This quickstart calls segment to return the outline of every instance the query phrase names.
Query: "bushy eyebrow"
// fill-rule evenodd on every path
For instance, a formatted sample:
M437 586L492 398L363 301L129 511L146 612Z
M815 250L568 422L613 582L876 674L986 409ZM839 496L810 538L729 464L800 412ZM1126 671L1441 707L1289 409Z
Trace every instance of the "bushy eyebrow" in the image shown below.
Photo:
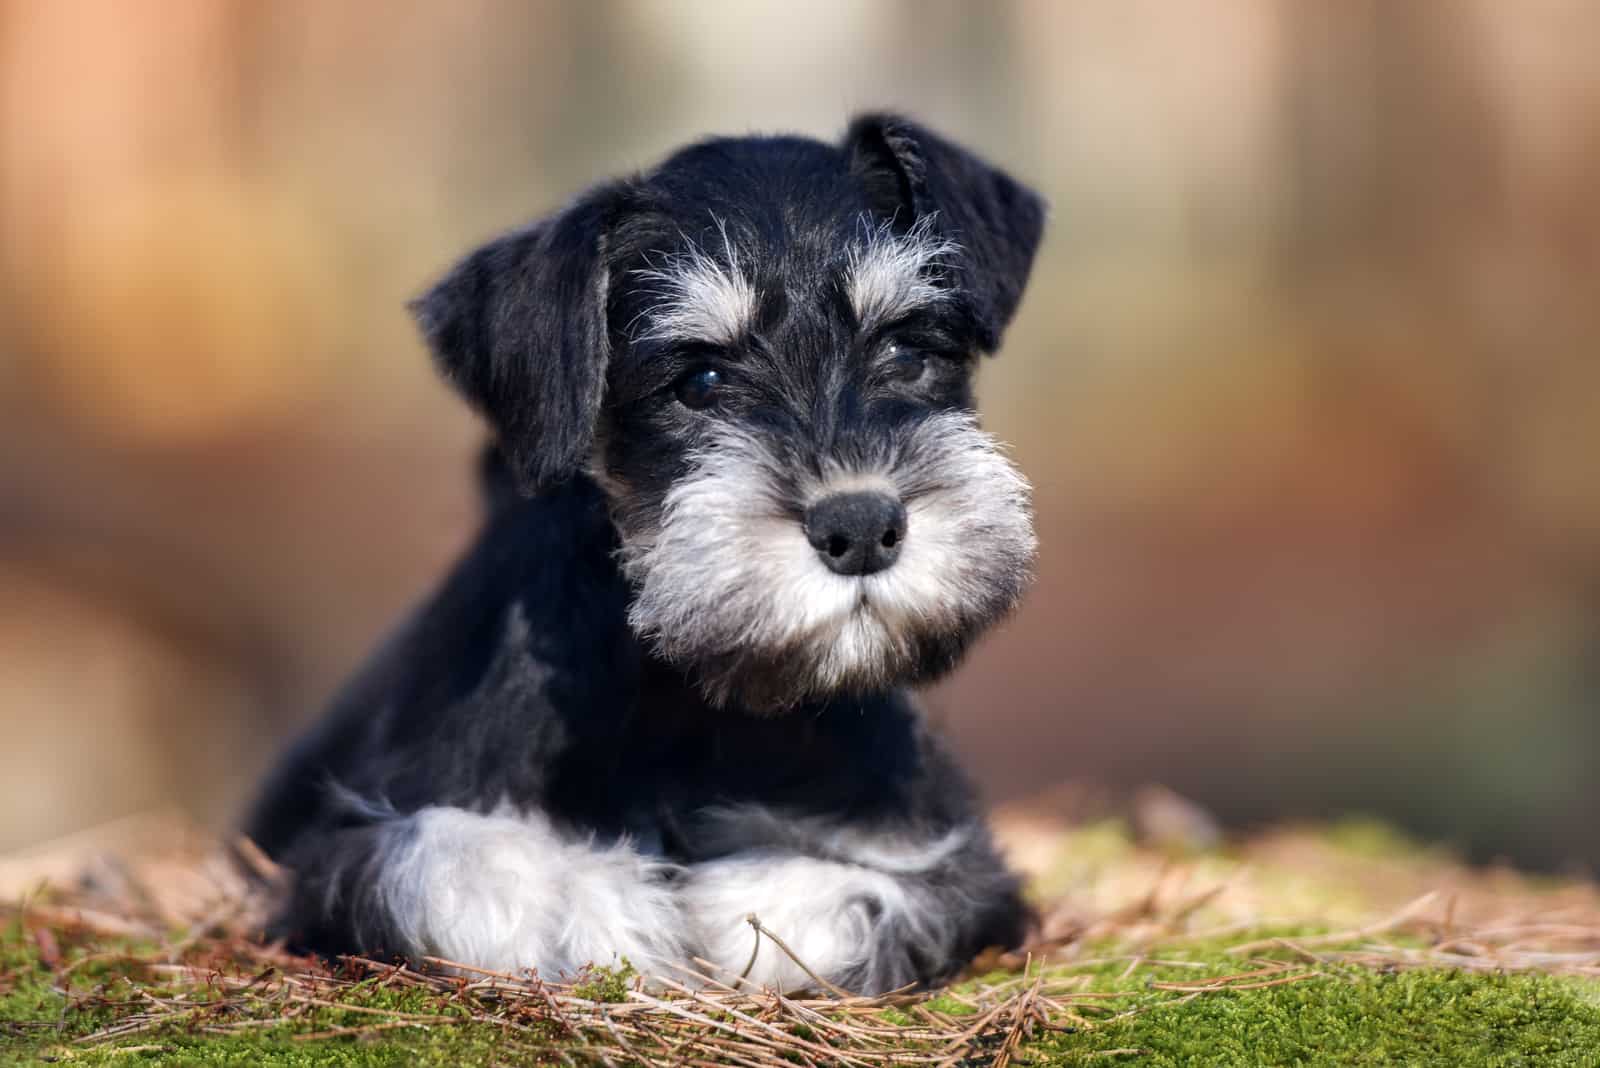
M633 340L703 342L732 346L752 328L757 310L757 290L740 268L738 255L722 220L717 220L726 262L719 261L686 237L681 251L667 255L662 262L630 272L648 286L657 299L634 319L644 321L644 328Z
M959 246L933 231L933 216L925 216L905 232L896 232L889 222L874 223L864 218L861 234L851 245L846 266L848 296L856 319L867 332L919 309L945 302L951 294L941 283L940 271L946 259L959 251Z

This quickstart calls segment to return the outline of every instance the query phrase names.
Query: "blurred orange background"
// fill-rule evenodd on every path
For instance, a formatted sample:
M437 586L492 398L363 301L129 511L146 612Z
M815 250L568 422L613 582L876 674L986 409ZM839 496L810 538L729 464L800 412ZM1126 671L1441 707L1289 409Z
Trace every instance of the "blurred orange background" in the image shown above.
M837 135L854 109L900 108L980 150L1043 189L1054 204L1051 231L1008 346L980 382L987 418L1035 481L1044 556L1028 606L927 701L995 798L1064 782L1169 783L1234 823L1368 812L1485 856L1559 868L1600 860L1600 853L1600 153L1600 5L1581 0L1277 3L1268 0L750 3L273 2L0 1L0 849L174 800L218 826L231 818L277 746L450 562L477 522L469 462L482 428L434 376L401 304L475 241L547 211L592 179L649 164L688 137L759 130Z

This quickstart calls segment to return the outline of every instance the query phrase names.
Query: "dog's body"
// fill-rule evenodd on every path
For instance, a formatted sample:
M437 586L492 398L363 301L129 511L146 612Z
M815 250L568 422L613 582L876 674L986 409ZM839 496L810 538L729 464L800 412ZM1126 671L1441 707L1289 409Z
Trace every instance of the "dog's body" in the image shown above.
M439 957L473 966L557 975L624 958L652 972L701 956L730 977L791 989L811 981L795 959L839 986L874 992L951 975L984 946L1017 944L1027 916L1015 880L996 855L969 784L919 719L903 687L938 676L1021 594L1033 548L1025 484L971 420L972 355L994 349L1020 295L1042 222L1038 199L1001 173L903 119L866 117L835 147L793 137L710 141L683 151L649 175L596 188L554 217L475 252L416 306L443 370L495 424L499 444L485 468L490 520L477 544L440 590L375 657L271 778L246 829L295 874L282 932L310 950ZM746 922L752 914L794 952L792 957Z

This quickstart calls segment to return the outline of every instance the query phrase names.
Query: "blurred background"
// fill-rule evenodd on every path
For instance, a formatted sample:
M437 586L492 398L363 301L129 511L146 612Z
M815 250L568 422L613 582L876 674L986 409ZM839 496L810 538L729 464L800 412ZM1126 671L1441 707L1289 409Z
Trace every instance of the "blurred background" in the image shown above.
M1231 826L1367 812L1484 857L1555 869L1600 861L1600 62L1600 5L1582 0L1293 3L1258 0L959 2L281 2L0 0L0 849L174 800L217 825L231 818L277 747L463 547L477 520L469 463L482 429L435 378L401 304L474 242L550 209L592 179L649 164L683 140L711 132L798 131L833 138L857 108L901 108L998 160L1052 199L1052 228L1007 348L980 381L987 417L1036 483L1043 567L1026 608L928 701L992 796L1003 800L1071 781L1113 791L1156 780L1198 800Z

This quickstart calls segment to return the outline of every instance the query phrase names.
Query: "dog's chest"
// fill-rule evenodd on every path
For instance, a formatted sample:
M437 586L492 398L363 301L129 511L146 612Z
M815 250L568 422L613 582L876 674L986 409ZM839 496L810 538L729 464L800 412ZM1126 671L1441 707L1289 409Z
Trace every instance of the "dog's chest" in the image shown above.
M768 719L698 710L642 705L621 736L576 746L558 764L545 803L561 818L610 834L627 834L640 846L660 855L684 859L701 855L692 830L699 813L716 806L755 805L806 815L866 816L892 807L920 762L914 720L900 699L884 698Z

